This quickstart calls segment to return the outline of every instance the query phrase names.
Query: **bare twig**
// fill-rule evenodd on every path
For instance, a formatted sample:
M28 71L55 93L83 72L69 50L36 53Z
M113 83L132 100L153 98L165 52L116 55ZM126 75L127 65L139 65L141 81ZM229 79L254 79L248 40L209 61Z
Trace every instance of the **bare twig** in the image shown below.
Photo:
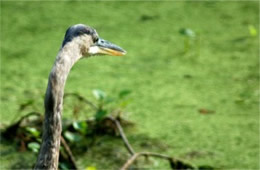
M41 118L42 117L41 113L37 112L31 112L23 116L15 123L6 128L4 132L2 132L3 136L7 137L5 138L10 138L10 136L15 136L17 131L20 126L22 121L27 118L33 115L37 116Z
M77 98L79 100L84 102L90 106L91 106L92 109L97 110L98 110L98 107L94 104L82 96L76 93L65 93L64 96L65 99L67 96L73 96Z
M126 136L125 135L125 134L121 125L119 121L111 116L106 117L113 122L116 126L123 141L127 149L131 155L135 155L135 151L134 150L130 144Z
M112 121L116 126L125 145L131 156L125 163L121 169L122 170L126 170L141 156L150 157L154 157L166 160L168 160L172 169L193 169L196 168L192 165L181 160L175 159L174 158L167 155L157 153L149 152L140 152L136 153L130 144L127 138L119 121L115 118L111 116L107 116L106 118Z
M147 152L138 152L140 153L136 153L129 159L127 161L123 166L121 169L122 170L126 170L134 163L137 158L141 156L150 157L156 157L162 159L168 160L170 164L172 169L195 169L197 168L188 163L184 162L181 160L175 159L172 157L165 155L157 153Z
M127 167L128 169L130 165L133 164L136 159L141 156L146 156L157 157L163 159L165 159L171 162L172 161L172 157L170 157L166 155L156 153L148 152L138 152L140 153L136 153L129 159L127 161L123 166L121 169L122 170L127 170Z
M33 112L29 112L29 113L21 117L19 121L16 123L20 124L24 119L33 115L41 117L43 115L41 113L34 111Z
M61 143L64 147L64 148L68 155L69 160L72 164L73 165L73 169L76 169L74 170L78 169L76 163L75 159L71 151L69 146L68 145L66 141L63 137L62 135L61 137Z

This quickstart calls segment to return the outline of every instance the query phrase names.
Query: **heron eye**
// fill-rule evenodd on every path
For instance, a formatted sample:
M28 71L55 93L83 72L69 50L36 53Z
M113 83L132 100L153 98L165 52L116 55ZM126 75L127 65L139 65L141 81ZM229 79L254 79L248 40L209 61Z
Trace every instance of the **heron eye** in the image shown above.
M97 37L93 37L93 42L96 43L97 42L99 38Z

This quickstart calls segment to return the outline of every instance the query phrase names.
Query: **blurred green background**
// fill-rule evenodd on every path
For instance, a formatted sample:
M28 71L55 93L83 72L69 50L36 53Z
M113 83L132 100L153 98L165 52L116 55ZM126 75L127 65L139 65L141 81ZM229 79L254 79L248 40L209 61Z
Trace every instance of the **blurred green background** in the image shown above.
M29 111L38 111L43 113L43 99L47 83L47 78L63 39L66 29L73 24L82 23L95 27L101 37L117 44L127 50L128 54L124 57L94 57L86 60L82 60L73 67L66 85L66 92L76 92L92 100L92 89L101 89L107 93L113 95L124 89L131 90L131 103L127 106L128 119L135 123L135 129L126 134L137 151L151 151L166 154L186 160L196 165L208 165L222 169L259 169L259 116L258 112L259 82L259 38L259 3L250 1L230 2L181 2L175 1L169 2L107 1L27 2L1 2L1 127L17 120ZM117 154L124 151L123 144L118 140L107 140L83 155L75 155L80 167L94 166L100 169L114 169L120 167L124 161L128 158L126 154L118 159ZM37 157L29 152L20 152L11 144L0 144L1 154L1 169L20 168L29 168L35 161ZM154 159L149 167L164 169L169 168L168 164L162 161ZM21 104L34 100L34 107L23 111L19 111ZM64 103L64 118L70 118L70 102ZM103 152L101 148L110 143L110 151Z

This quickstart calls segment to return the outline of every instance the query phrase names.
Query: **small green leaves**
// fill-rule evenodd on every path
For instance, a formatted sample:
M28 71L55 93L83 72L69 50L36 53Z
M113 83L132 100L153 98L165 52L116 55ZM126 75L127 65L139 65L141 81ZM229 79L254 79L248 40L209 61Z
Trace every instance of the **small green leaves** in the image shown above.
M30 127L26 127L25 130L30 133L30 134L36 138L40 137L40 130L39 132L36 128Z
M108 112L105 110L99 109L96 113L95 115L95 119L99 121L100 120L106 116Z
M85 135L87 132L87 123L84 121L80 122L73 122L73 128L81 133Z
M128 99L126 98L131 92L131 91L126 89L122 90L118 93L116 97L111 97L106 95L106 93L101 90L97 89L95 89L94 91L93 89L93 94L98 101L98 106L97 110L95 114L95 119L98 121L102 120L108 113L113 112L114 109L112 108L121 107L119 108L124 108L130 103Z
M72 142L77 142L81 140L82 137L78 134L67 131L64 133L65 138L71 142L74 143Z
M93 94L96 99L99 100L104 100L106 96L105 92L102 91L98 89L94 89L96 90L93 90Z
M27 147L32 151L36 153L38 153L38 152L40 148L40 144L36 142L32 142L28 143Z

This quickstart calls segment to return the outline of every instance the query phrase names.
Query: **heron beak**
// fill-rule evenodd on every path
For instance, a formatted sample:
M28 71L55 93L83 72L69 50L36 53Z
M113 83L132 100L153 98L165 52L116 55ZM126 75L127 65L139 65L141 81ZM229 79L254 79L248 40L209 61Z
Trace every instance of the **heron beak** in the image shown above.
M120 47L106 40L99 38L99 39L94 45L90 47L88 53L89 53L93 55L97 54L95 55L101 54L115 56L122 56L126 54L126 51Z

